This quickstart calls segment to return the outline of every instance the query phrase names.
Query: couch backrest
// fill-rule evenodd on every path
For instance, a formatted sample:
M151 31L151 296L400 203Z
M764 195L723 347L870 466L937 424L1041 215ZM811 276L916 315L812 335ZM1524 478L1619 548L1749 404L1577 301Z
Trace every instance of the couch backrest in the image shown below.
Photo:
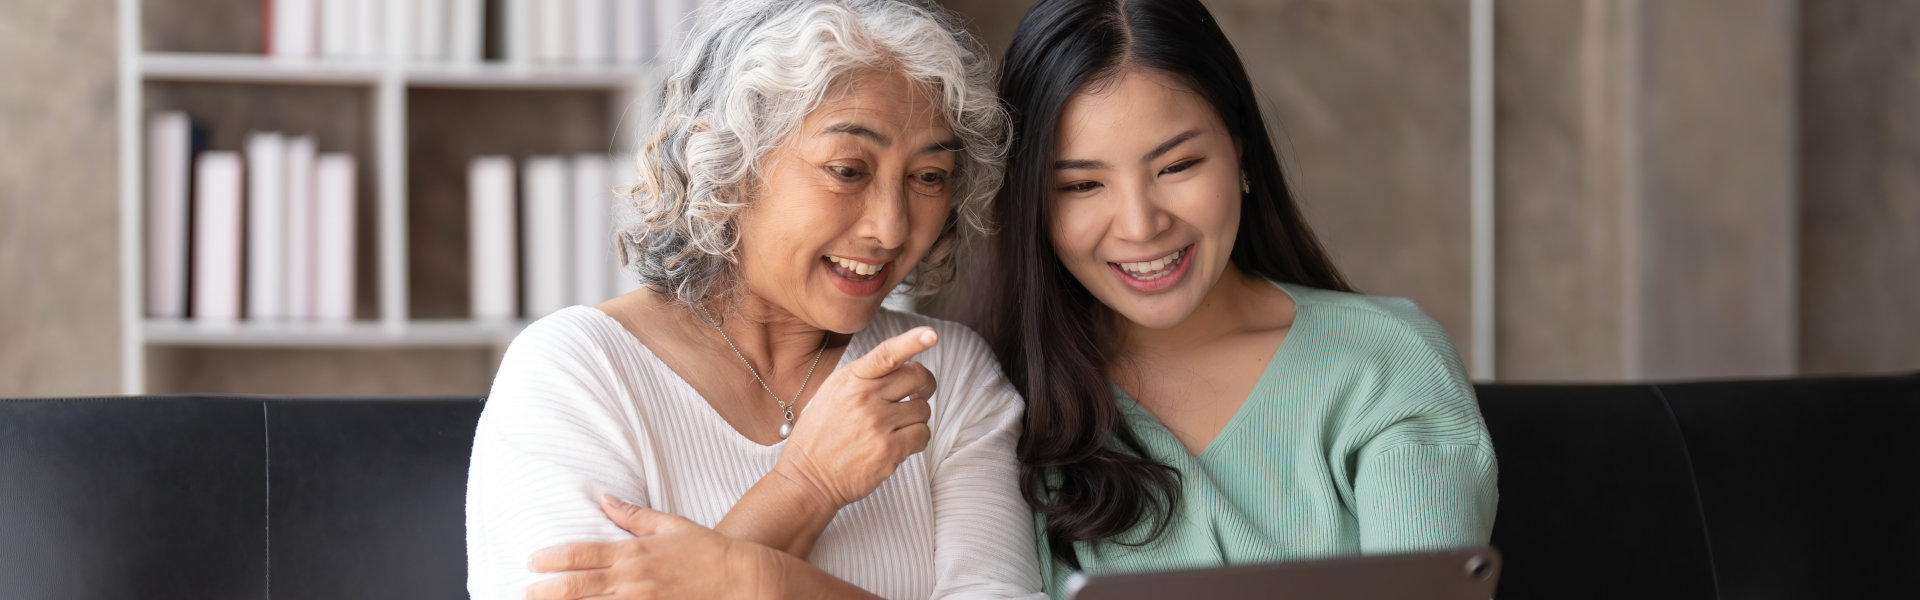
M249 397L158 397L0 401L0 597L25 599L238 598L464 598L464 481L481 400L302 399Z
M466 467L482 400L182 396L0 401L0 596L10 599L237 598L465 598L464 503ZM1499 456L1501 499L1493 540L1506 556L1500 598L1625 597L1699 598L1920 597L1920 479L1909 474L1920 455L1920 379L1920 375L1879 378L1602 386L1480 386L1480 401Z

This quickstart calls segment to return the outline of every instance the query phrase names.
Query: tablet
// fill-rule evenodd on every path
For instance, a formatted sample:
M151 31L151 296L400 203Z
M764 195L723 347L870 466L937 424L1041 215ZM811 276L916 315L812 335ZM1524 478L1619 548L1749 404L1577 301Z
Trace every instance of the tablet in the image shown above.
M1235 599L1240 598L1279 598L1317 600L1399 599L1440 600L1487 600L1493 597L1501 565L1499 553L1491 548L1474 548L1440 552L1365 556L1310 561L1115 575L1076 575L1067 583L1068 597L1074 600L1141 600L1175 598Z

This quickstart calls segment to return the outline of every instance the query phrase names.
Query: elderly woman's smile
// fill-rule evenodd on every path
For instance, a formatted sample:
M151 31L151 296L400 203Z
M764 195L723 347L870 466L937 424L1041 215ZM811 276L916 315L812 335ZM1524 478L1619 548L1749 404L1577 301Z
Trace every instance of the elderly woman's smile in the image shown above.
M740 272L747 289L756 297L816 327L844 333L860 330L878 309L886 291L902 283L939 237L953 206L951 180L961 146L926 87L894 71L866 70L847 75L770 156L769 164L747 207L740 215Z

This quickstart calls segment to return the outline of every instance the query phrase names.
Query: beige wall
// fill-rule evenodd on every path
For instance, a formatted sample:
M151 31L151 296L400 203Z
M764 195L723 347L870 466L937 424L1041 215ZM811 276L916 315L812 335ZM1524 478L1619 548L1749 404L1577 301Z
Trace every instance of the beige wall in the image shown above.
M1920 5L1906 0L1797 1L1793 0L1533 0L1496 3L1497 201L1496 364L1503 379L1607 380L1920 370L1920 110L1920 50L1911 33ZM1469 351L1466 97L1467 0L1216 0L1209 3L1238 44L1272 118L1307 212L1343 266L1366 291L1416 299ZM18 0L0 6L0 135L10 149L0 153L0 396L117 393L119 338L114 3ZM485 388L495 357L485 350L253 351L156 349L149 353L155 391L471 393ZM154 47L174 50L242 51L255 47L256 1L151 2L143 29ZM323 94L275 107L237 101L206 86L148 85L153 105L195 107L269 125L300 124L299 106L360 101ZM992 49L1004 48L1025 5L997 0L947 0L971 19ZM554 97L535 107L503 94L479 103L470 117L496 119L514 111L584 113L598 99ZM563 123L555 150L591 150L598 117ZM417 188L416 230L458 217L430 199L451 191ZM415 247L415 271L458 273L460 264L439 247ZM460 103L415 97L447 112L414 116L427 131L456 130ZM977 304L964 285L922 306L950 316ZM416 287L416 311L458 313L459 299ZM413 152L432 154L433 135L421 133ZM360 145L345 131L328 138Z
M120 386L120 320L115 70L114 3L101 1L14 0L0 4L0 149L0 397L118 393Z
M1916 37L1920 3L1907 0L1803 1L1800 92L1802 137L1798 156L1801 166L1798 263L1802 293L1799 303L1800 369L1811 374L1920 369L1920 37Z

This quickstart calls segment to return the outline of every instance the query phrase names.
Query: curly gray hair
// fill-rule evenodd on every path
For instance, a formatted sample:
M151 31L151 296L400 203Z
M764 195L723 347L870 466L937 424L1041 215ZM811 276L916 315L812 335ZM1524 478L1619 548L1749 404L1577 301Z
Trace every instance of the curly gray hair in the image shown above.
M903 74L929 90L963 148L953 176L953 207L933 248L907 280L916 293L928 293L952 278L954 253L960 236L987 232L986 204L999 187L1008 140L1007 115L994 94L995 70L981 44L944 9L923 0L724 0L702 7L681 58L663 88L658 119L637 157L639 183L623 191L616 218L623 261L642 285L670 295L678 303L692 308L731 291L738 242L737 217L766 168L765 160L834 89L837 77L861 69L879 68Z

